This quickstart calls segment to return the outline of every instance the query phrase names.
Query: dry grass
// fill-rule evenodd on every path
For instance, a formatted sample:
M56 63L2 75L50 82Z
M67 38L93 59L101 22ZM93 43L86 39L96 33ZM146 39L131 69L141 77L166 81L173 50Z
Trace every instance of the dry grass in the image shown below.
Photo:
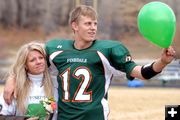
M174 88L134 88L116 87L111 87L109 91L109 101L110 111L109 120L164 120L165 116L165 105L178 104L179 104L180 98L180 89ZM3 89L3 86L0 87L0 93Z
M68 28L62 28L50 34L45 34L42 29L37 29L33 30L20 28L19 29L15 28L9 28L5 29L1 27L0 28L0 49L2 53L0 55L0 59L13 55L10 53L17 51L18 48L22 45L31 41L39 41L43 42L49 39L56 38L62 38L71 39L73 35L72 34ZM156 58L159 56L160 52L160 48L157 47L151 44L138 35L130 35L129 33L125 33L127 34L124 34L121 42L126 45L132 54L133 58L138 59L147 57L150 58ZM103 35L100 39L104 39ZM144 45L146 45L146 48L144 48ZM132 42L132 38L133 36L133 41Z
M178 104L179 104L180 98L180 89L170 88L127 88L111 87L109 93L109 98L110 112L109 119L112 120L164 120L165 118L165 105Z

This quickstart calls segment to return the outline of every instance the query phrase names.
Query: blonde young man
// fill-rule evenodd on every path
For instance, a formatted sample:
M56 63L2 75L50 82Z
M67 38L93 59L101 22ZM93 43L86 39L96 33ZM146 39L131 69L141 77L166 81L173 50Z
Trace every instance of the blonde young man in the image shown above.
M156 61L149 65L143 66L139 66L134 63L128 50L124 45L119 42L110 40L96 40L97 24L97 14L95 10L91 7L82 5L75 8L71 13L69 22L71 26L74 33L74 40L69 40L57 39L51 40L46 43L46 52L48 56L49 65L51 71L57 71L58 91L59 95L58 104L58 120L107 120L109 112L107 94L114 71L117 70L126 73L128 79L138 78L141 79L149 79L157 74L162 71L162 69L174 59L175 53L174 49L172 47L163 50L161 57ZM8 94L4 97L8 100L12 90L8 91L6 88Z

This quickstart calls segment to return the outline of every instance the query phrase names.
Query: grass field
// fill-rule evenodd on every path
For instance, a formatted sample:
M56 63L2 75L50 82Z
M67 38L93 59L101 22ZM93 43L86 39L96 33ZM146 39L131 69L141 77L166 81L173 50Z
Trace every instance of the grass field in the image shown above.
M109 91L109 101L110 111L109 120L165 120L165 105L169 105L180 104L180 89L174 88L129 88L111 87Z
M171 105L180 104L180 89L176 88L136 88L116 87L111 87L109 90L109 103L110 111L109 120L164 120L165 118L165 105ZM4 86L0 86L0 91L2 91Z

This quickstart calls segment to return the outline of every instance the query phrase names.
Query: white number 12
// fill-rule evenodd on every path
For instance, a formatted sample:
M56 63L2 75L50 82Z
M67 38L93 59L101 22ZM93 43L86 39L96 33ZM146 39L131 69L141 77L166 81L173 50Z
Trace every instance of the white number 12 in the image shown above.
M75 78L77 79L75 80L80 80L81 77L81 82L80 82L76 91L73 97L72 102L91 102L92 100L92 91L87 92L87 90L91 82L92 78L91 74L88 68L84 67L79 67L74 71L72 76ZM70 86L70 68L66 69L60 76L62 79L63 96L63 100L67 102L70 102L69 88Z

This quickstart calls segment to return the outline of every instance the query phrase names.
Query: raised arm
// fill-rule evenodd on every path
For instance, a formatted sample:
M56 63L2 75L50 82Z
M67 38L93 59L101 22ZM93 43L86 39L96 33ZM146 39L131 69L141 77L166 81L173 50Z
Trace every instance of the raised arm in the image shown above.
M149 79L162 71L166 65L168 65L175 57L175 51L171 45L169 48L165 49L163 49L161 56L159 59L151 64L146 65L142 66L137 66L132 70L131 75L131 76L141 79Z

